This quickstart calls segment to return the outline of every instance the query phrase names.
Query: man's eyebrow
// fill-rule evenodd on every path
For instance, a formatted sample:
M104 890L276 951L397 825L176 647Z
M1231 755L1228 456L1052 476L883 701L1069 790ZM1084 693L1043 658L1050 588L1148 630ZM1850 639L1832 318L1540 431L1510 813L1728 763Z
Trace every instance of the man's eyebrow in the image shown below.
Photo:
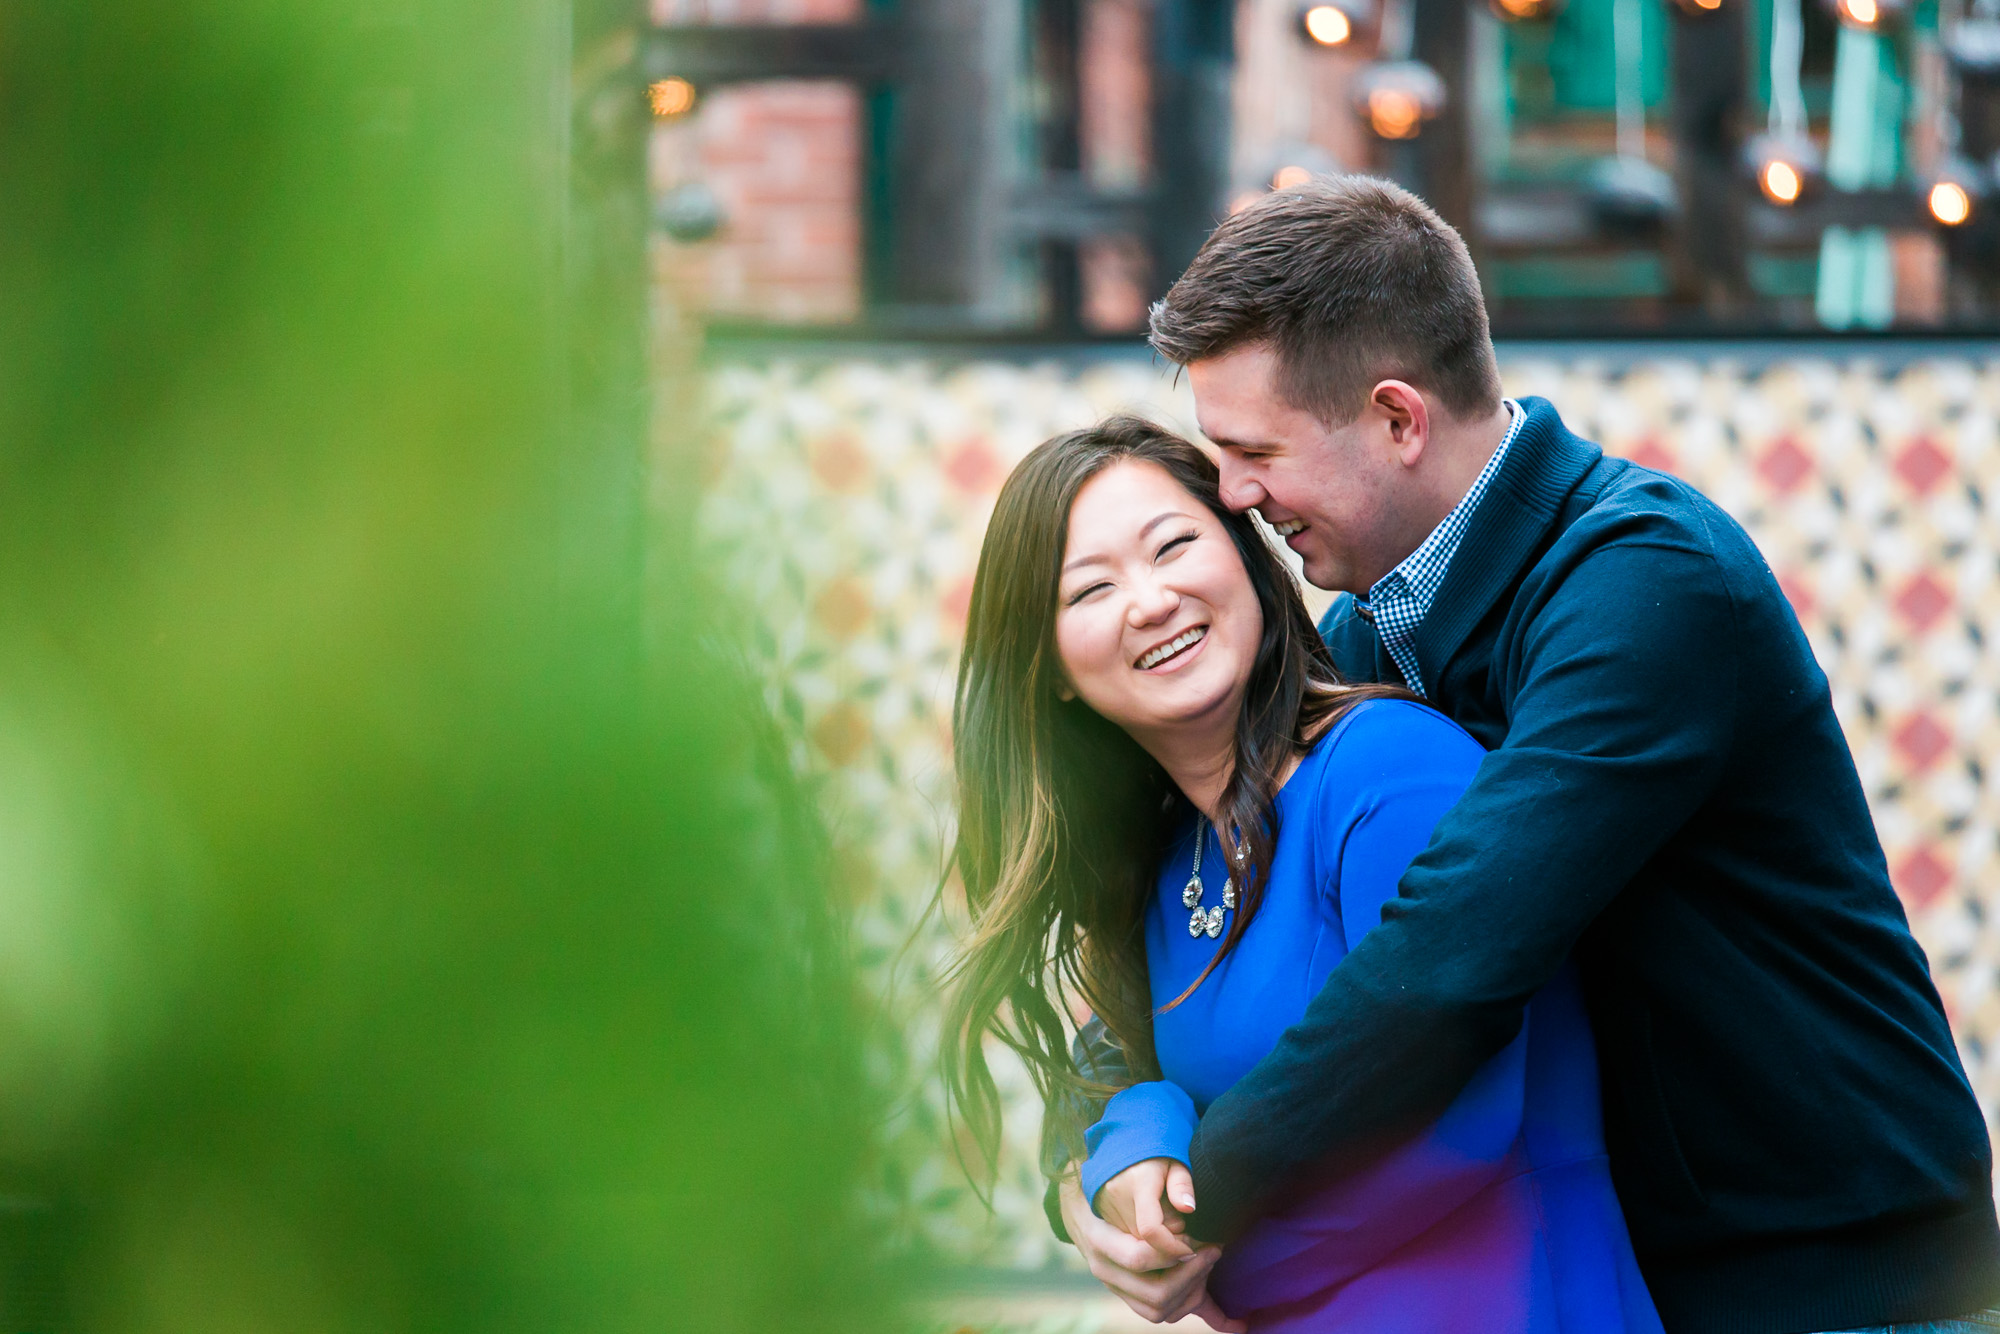
M1192 519L1194 517L1181 511L1166 511L1149 520L1140 530L1138 536L1142 539L1156 527L1162 523L1174 518ZM1077 568L1092 564L1107 564L1110 558L1097 554L1090 554L1068 561L1058 574L1066 574Z

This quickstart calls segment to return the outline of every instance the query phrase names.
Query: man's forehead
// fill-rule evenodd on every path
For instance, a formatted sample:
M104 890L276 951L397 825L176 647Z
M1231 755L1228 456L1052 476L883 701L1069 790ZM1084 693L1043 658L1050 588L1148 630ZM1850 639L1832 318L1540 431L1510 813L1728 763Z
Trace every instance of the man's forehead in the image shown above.
M1264 344L1251 344L1238 347L1188 363L1187 369L1191 382L1199 392L1205 385L1211 392L1238 393L1255 393L1265 391L1274 381L1280 364L1275 350Z
M1204 435L1218 446L1254 446L1268 448L1282 443L1289 433L1287 427L1297 425L1289 420L1297 413L1274 394L1205 393L1196 385L1196 421Z

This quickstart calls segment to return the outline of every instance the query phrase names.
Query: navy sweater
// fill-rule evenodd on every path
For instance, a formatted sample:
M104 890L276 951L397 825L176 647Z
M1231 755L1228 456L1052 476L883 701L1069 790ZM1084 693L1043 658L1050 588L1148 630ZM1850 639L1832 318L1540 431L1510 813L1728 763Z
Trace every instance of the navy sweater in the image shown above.
M1569 433L1546 401L1528 399L1528 419L1471 524L1414 644L1428 698L1490 748L1473 782L1400 882L1400 894L1267 1058L1208 1108L1192 1146L1199 1236L1228 1240L1316 1160L1358 1161L1437 1113L1518 1030L1526 1001L1574 953L1600 1051L1607 1144L1635 1249L1666 1326L1677 1334L1781 1334L1947 1316L2000 1301L2000 1235L1992 1201L1990 1145L1920 949L1907 928L1823 674L1768 567L1739 525L1684 482L1616 459ZM1402 680L1372 628L1343 597L1321 629L1350 680Z

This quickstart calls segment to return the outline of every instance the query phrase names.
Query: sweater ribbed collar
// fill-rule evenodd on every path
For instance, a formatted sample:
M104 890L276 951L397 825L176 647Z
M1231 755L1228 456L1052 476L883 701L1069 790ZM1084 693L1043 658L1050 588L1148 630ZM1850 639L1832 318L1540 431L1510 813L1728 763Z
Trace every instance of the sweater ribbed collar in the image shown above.
M1468 522L1463 537L1431 605L1412 637L1425 695L1435 699L1439 677L1476 625L1525 571L1580 481L1603 456L1601 448L1570 433L1546 398L1525 397L1518 400L1526 415L1498 472Z

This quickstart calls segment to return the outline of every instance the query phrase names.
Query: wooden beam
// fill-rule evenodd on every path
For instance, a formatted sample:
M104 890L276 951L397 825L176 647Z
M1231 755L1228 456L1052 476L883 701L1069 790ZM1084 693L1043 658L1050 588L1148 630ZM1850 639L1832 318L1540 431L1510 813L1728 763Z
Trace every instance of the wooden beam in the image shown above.
M1470 14L1468 0L1412 0L1413 56L1440 74L1450 92L1443 110L1413 142L1416 173L1413 188L1476 249L1478 236L1472 227L1476 178L1469 131Z
M1783 208L1766 202L1742 176L1733 174L1725 184L1726 198L1715 202L1718 211L1732 211L1744 219L1741 233L1749 246L1791 246L1812 244L1828 226L1908 228L1932 226L1921 192L1906 187L1858 191L1814 190L1797 204ZM1557 254L1598 250L1608 245L1627 250L1631 244L1609 241L1599 234L1587 192L1573 185L1497 187L1480 200L1476 213L1483 245L1508 252ZM1698 230L1704 221L1697 217L1691 221Z
M901 71L899 25L878 20L840 25L690 25L653 28L646 37L641 65L648 80L680 76L700 86L779 79L837 79L869 84L894 79Z
M1106 234L1144 234L1158 195L1154 191L1107 192L1093 189L1078 171L1052 173L1019 192L1009 212L1008 227L1017 235L1038 239L1058 239L1075 241Z
M1060 176L1075 177L1081 168L1081 86L1082 0L1030 0L1033 17L1033 80L1037 90L1037 159L1040 177L1045 181ZM1045 230L1037 236L1036 251L1043 284L1045 330L1060 334L1074 334L1082 325L1083 277L1075 237Z
M1676 5L1666 6L1673 19L1671 115L1681 211L1671 235L1677 297L1724 317L1737 314L1752 298L1747 274L1744 205L1740 163L1750 23L1754 21L1754 5L1731 3L1712 13L1690 14Z
M1159 297L1178 278L1225 212L1230 140L1235 5L1229 0L1156 0L1154 11L1153 127L1154 185L1149 233L1155 293Z
M1012 67L996 66L996 55L1010 50L1008 16L984 0L900 0L902 77L871 97L869 151L874 155L868 213L871 317L887 323L968 324L995 304L996 236L1005 199L996 129Z
M1923 228L1933 225L1921 193L1904 187L1851 191L1821 190L1809 193L1796 204L1781 208L1756 197L1747 208L1748 232L1753 245L1807 244L1815 241L1827 227Z

